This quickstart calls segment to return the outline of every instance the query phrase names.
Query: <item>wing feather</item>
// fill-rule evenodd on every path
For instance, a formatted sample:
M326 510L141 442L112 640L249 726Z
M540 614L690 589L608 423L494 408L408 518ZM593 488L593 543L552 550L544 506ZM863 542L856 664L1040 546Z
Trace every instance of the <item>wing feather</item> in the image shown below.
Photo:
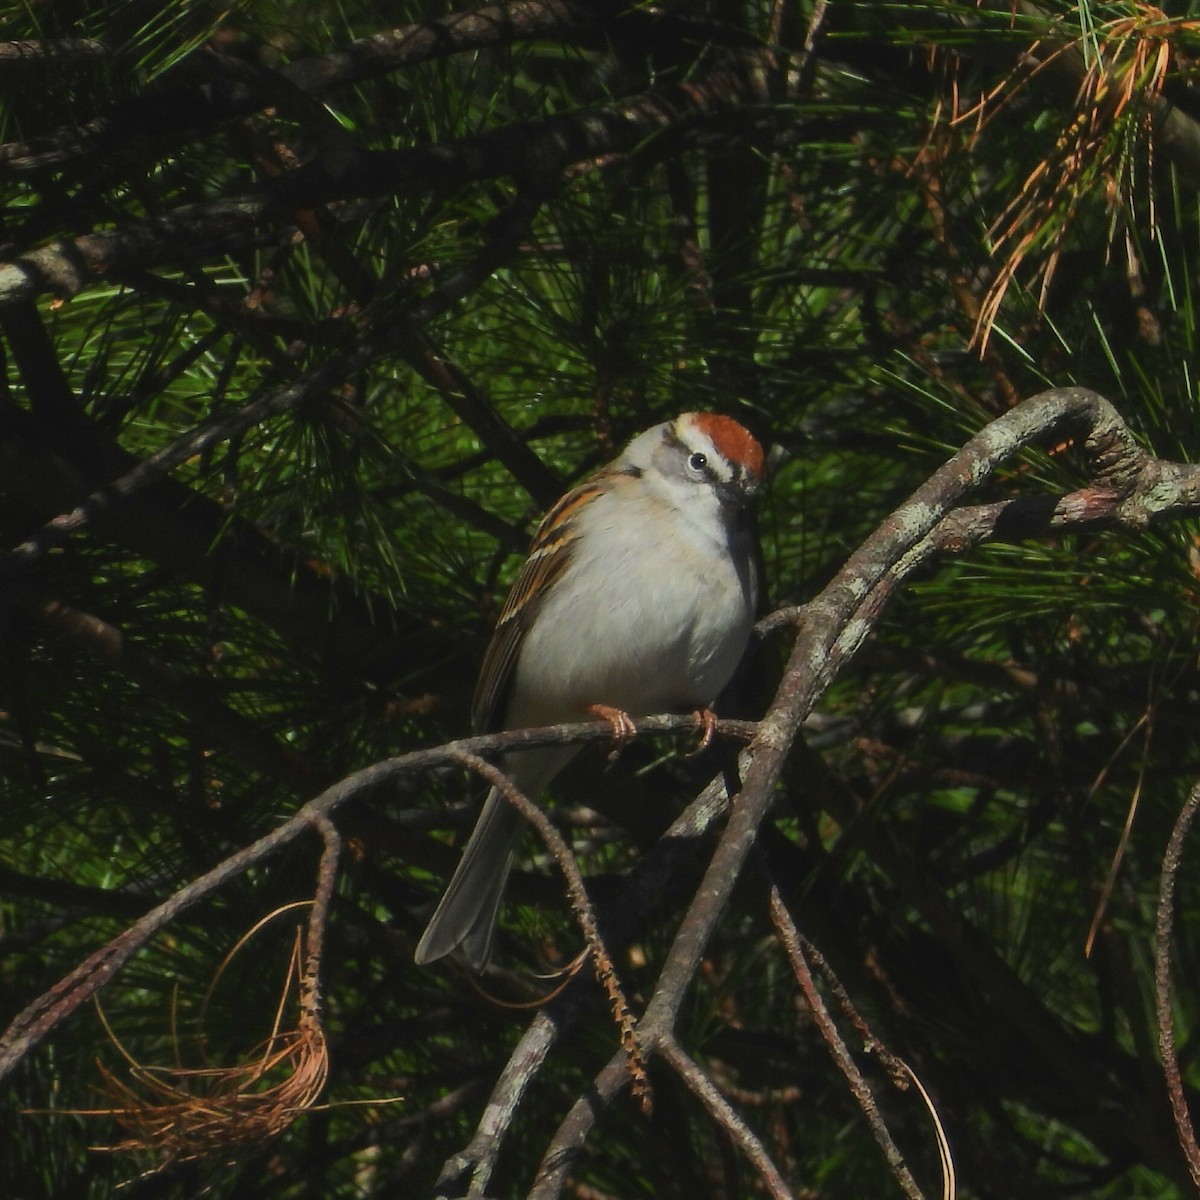
M579 531L578 517L582 510L606 490L600 478L595 478L567 493L547 512L534 536L529 553L507 598L483 661L472 707L472 723L476 734L489 733L503 727L508 698L524 638L550 588L569 563Z

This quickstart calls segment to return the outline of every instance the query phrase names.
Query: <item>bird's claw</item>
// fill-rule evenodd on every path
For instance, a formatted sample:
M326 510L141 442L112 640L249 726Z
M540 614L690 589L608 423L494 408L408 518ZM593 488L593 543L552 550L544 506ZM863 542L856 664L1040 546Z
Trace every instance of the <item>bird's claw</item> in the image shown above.
M634 722L628 713L621 709L603 704L588 705L584 711L590 715L609 722L612 730L613 746L609 757L611 761L616 761L627 742L632 739L636 732Z
M716 731L718 717L711 709L703 708L695 711L693 715L701 729L701 738L696 747L688 753L687 757L697 756L705 751L710 746Z

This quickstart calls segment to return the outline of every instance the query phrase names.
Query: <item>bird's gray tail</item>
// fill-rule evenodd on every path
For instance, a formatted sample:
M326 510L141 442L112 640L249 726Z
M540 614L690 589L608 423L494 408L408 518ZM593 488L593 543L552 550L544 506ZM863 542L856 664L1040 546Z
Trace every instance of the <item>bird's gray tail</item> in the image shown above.
M448 887L421 938L414 955L416 964L424 965L458 950L475 971L483 970L490 959L501 897L514 861L524 824L522 817L496 790L492 789Z

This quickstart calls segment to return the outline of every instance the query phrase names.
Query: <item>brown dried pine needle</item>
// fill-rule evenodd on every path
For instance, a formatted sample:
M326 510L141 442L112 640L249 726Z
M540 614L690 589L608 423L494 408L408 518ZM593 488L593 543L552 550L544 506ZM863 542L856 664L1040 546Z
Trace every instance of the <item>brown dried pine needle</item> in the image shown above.
M1006 293L1026 262L1037 258L1032 281L1037 287L1039 306L1043 306L1064 250L1086 197L1101 194L1108 213L1110 248L1134 203L1139 169L1148 175L1153 162L1153 135L1157 109L1171 65L1174 42L1182 35L1200 32L1199 21L1169 18L1155 5L1138 3L1132 13L1096 25L1087 36L1061 40L1061 25L1050 38L1035 39L1024 58L1025 65L968 106L964 103L953 78L947 119L951 126L972 126L968 144L976 146L987 126L1037 74L1052 69L1063 56L1083 53L1084 65L1073 108L1050 151L1038 161L988 231L998 268L979 307L974 340L985 349ZM1147 227L1153 236L1155 220L1152 204Z
M119 1152L150 1150L160 1155L161 1165L213 1156L231 1157L243 1149L255 1147L276 1136L316 1103L327 1081L329 1062L315 977L301 974L301 936L298 930L272 1033L248 1061L234 1066L197 1068L148 1066L134 1059L104 1021L110 1037L128 1063L128 1083L101 1064L99 1068L110 1107L88 1111L89 1115L110 1116L130 1135L121 1141L94 1149ZM284 1008L297 980L300 999L298 1021L293 1029L281 1029Z

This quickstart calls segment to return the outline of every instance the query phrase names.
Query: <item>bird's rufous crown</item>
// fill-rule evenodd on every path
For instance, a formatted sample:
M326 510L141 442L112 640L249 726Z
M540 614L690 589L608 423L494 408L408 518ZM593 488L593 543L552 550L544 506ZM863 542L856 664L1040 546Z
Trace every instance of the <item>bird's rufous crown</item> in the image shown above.
M713 445L730 463L742 465L755 479L762 479L765 460L763 449L754 436L737 421L729 416L713 413L696 413L688 415L692 423L709 438Z

